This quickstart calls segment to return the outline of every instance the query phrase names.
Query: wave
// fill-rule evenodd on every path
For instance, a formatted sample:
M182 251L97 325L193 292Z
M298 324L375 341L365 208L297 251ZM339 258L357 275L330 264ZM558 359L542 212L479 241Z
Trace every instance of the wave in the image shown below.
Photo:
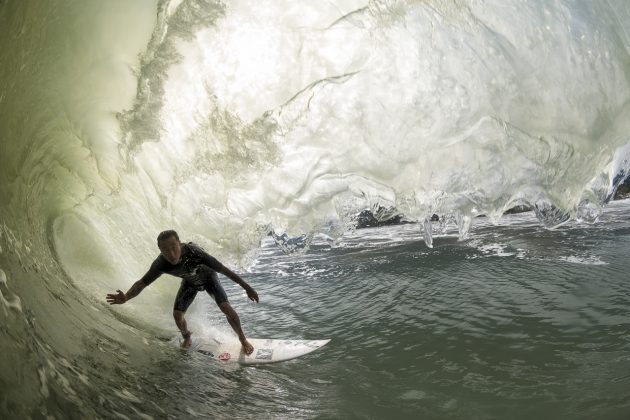
M9 208L29 211L48 226L67 212L83 213L90 222L108 208L113 214L93 233L98 237L116 236L115 231L132 232L139 222L151 235L138 234L143 241L164 226L173 226L238 259L255 247L270 228L297 236L322 229L331 220L340 221L336 236L352 226L352 217L369 207L393 207L410 219L423 221L438 213L462 221L464 237L468 219L484 213L498 220L507 209L519 205L532 205L542 223L551 228L571 218L593 221L627 172L629 36L624 23L629 13L626 3L526 2L472 4L443 2L356 2L295 8L282 2L269 2L160 1L156 17L117 32L119 38L135 40L124 60L104 60L86 52L89 47L106 55L123 53L115 37L105 29L98 39L82 40L81 25L70 36L57 33L40 7L5 5L24 20L13 19L8 33L35 32L31 24L49 25L59 44L32 38L19 45L30 73L5 65L3 98L4 151L2 186ZM98 20L101 26L121 24L119 6ZM97 6L88 3L75 13L90 14ZM133 92L131 75L137 80L135 100L126 111ZM138 64L128 55L145 47ZM62 44L64 37L77 44L74 50ZM149 12L149 1L136 9ZM154 25L147 43L148 23Z
M310 5L304 13L283 3L220 3L202 1L181 3L177 11L162 17L143 62L135 107L121 115L129 158L149 175L162 206L178 216L180 228L222 244L237 254L255 245L265 226L297 236L322 229L329 220L340 221L340 236L360 211L378 206L394 207L407 217L421 222L438 213L464 221L484 213L498 220L505 211L517 205L533 205L540 222L551 228L571 219L594 221L627 172L628 115L628 33L624 23L629 10L623 2L601 4L557 2L455 4L444 2L347 2L338 7ZM462 236L470 224L462 222Z
M316 233L325 234L332 244L356 225L356 216L366 209L396 209L387 216L420 222L418 232L432 246L432 214L457 226L461 237L468 235L476 215L485 214L496 222L511 206L533 206L540 222L551 229L571 219L593 222L629 171L630 7L626 2L526 1L499 2L403 1L335 2L173 0L124 2L0 2L0 301L7 331L2 333L2 344L19 368L2 369L6 383L19 383L24 371L32 393L6 394L26 414L36 398L53 393L46 384L64 382L61 373L74 331L87 330L122 349L126 337L100 331L99 324L127 324L131 333L150 334L132 318L138 313L146 314L152 326L170 322L156 307L170 299L171 286L158 286L152 299L116 314L103 307L102 296L141 275L156 251L151 247L159 230L174 228L185 238L198 242L227 263L245 266L254 259L261 239L271 233L285 249L306 248ZM66 395L81 393L75 385ZM104 378L101 387L115 386ZM26 361L24 348L34 356Z

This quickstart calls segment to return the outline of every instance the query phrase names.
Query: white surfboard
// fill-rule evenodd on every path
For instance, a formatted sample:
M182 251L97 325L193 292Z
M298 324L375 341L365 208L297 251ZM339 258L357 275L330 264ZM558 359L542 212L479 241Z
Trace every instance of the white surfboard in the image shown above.
M188 351L196 351L216 360L229 363L251 364L274 363L290 360L305 355L314 351L328 343L330 339L320 340L295 340L273 339L264 339L248 338L248 341L253 345L254 349L253 354L247 355L242 351L241 343L237 340L222 342L212 338L197 338L193 337L192 344ZM181 342L181 338L176 338L175 343L179 346Z

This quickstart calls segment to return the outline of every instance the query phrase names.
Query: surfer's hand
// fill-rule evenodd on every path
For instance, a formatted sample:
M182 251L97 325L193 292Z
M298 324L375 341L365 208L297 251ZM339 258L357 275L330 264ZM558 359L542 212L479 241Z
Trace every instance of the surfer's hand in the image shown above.
M257 293L256 292L253 288L250 287L246 289L245 288L248 298L251 300L256 302L257 303L259 302L259 298Z
M107 302L111 304L111 305L116 304L122 304L126 302L127 300L126 296L121 290L117 290L117 294L107 294L106 298Z

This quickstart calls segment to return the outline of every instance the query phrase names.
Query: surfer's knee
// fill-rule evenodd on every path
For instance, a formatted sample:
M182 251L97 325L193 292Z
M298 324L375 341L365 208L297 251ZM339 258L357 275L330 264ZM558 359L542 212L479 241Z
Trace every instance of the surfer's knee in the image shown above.
M220 304L219 305L220 310L227 316L233 318L238 319L238 315L236 312L227 301Z
M233 311L233 310L229 302L225 301L226 302L223 302L218 305L221 311L226 314Z
M178 321L184 319L185 312L178 310L173 310L173 315L176 321L177 319Z

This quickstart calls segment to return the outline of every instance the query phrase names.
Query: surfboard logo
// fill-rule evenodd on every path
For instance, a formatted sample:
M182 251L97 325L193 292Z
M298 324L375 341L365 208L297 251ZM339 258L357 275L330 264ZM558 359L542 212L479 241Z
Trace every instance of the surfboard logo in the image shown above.
M205 350L201 349L197 350L198 352L208 356L210 357L214 357L214 354L210 351Z
M255 359L260 360L271 360L273 355L273 349L258 349Z
M228 361L232 358L231 357L230 353L225 352L225 353L220 354L218 357L219 360L224 361Z

